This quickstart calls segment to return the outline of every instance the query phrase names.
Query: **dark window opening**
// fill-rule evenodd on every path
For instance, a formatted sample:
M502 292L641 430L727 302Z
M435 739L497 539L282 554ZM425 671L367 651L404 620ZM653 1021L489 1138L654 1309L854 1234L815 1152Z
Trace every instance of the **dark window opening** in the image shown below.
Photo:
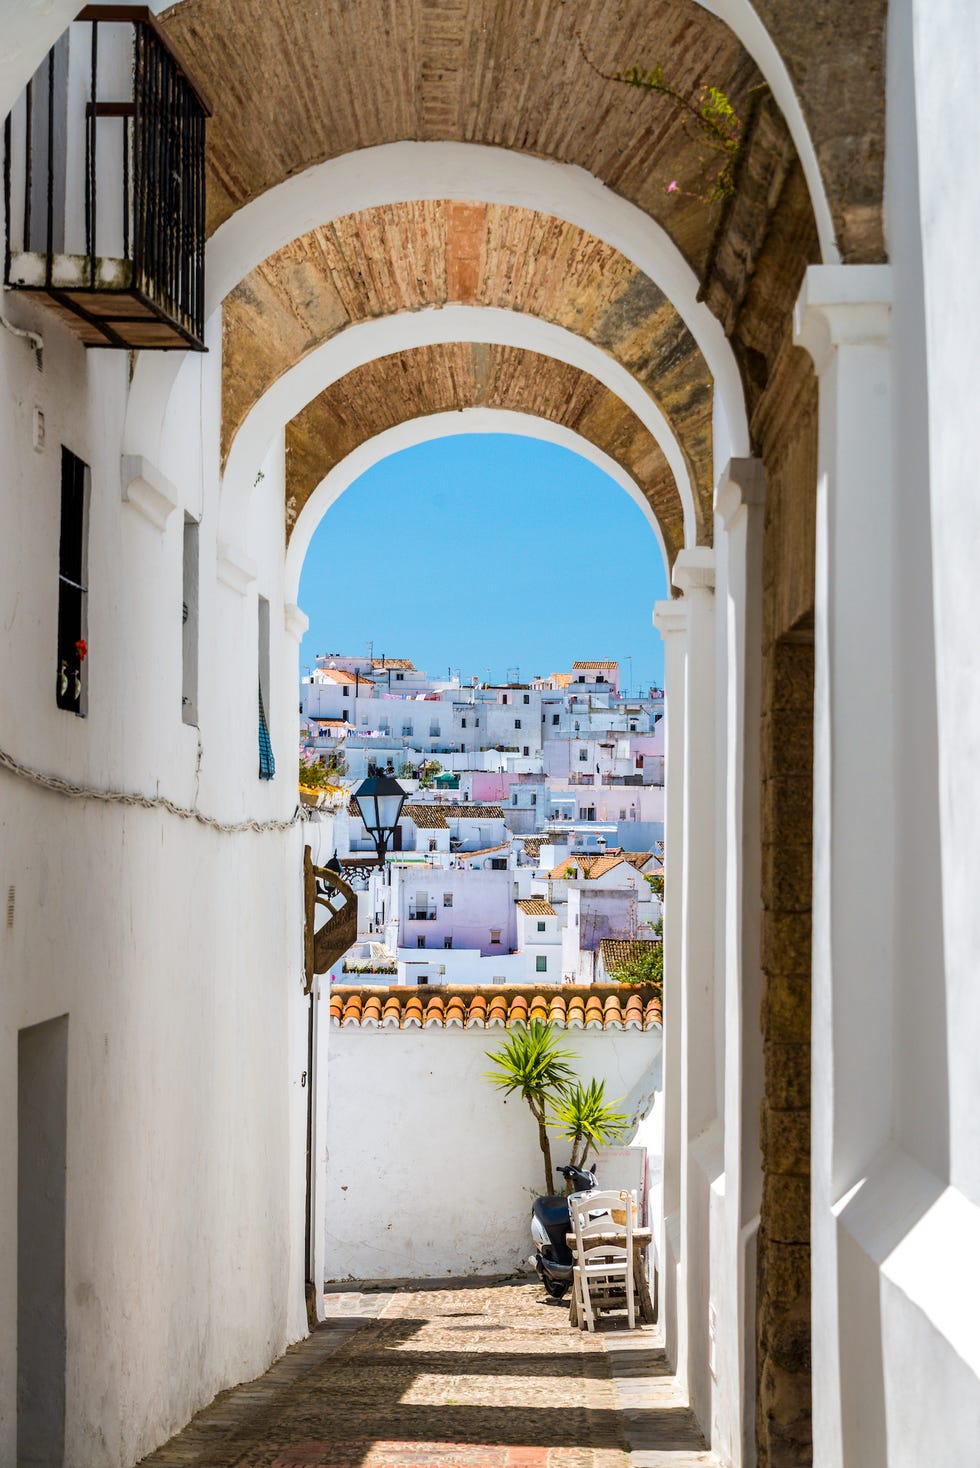
M56 698L58 707L84 717L87 710L86 643L87 613L87 593L88 467L64 446L62 452Z
M270 611L268 599L258 596L258 732L259 778L267 780L274 777L276 769L266 711L269 706L270 649Z
M181 710L183 722L192 726L198 725L198 657L199 635L199 526L197 521L185 514L183 533L182 673L182 687Z

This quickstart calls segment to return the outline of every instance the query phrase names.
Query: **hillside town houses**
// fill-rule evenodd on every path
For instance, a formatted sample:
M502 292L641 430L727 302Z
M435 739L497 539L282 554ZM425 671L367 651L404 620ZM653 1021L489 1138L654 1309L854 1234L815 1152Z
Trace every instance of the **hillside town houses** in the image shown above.
M358 892L358 942L345 957L341 973L358 973L363 981L414 983L589 983L606 978L634 945L660 942L663 833L663 695L657 688L638 695L622 692L617 661L575 661L571 671L508 684L428 678L409 659L335 654L321 656L301 684L301 771L319 764L321 785L304 791L317 813L315 861L325 862L333 853ZM382 871L350 793L375 772L396 777L408 795Z

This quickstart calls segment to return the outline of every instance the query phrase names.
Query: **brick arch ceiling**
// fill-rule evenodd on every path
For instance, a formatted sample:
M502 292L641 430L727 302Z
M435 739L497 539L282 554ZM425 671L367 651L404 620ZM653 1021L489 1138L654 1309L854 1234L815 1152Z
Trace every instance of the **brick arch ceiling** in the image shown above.
M609 389L581 369L528 350L482 343L455 343L417 348L374 359L338 380L290 421L286 429L286 529L288 537L301 510L322 479L351 452L380 433L410 419L477 406L515 410L567 427L601 449L632 477L646 497L660 525L669 565L683 543L683 511L673 476L655 439L632 411Z
M224 303L222 373L222 448L225 459L237 429L268 388L295 362L351 324L390 314L452 303L502 308L527 313L576 332L609 353L643 385L671 423L687 463L695 493L698 540L710 542L712 522L712 378L692 336L660 288L617 251L573 225L527 209L427 200L373 209L339 219L293 242L252 271Z
M723 88L743 117L759 72L733 33L696 0L308 0L183 0L161 18L214 101L209 137L209 231L275 184L323 160L365 147L404 139L469 141L501 146L581 166L661 222L699 275L710 253L716 215L696 198L711 165L678 110L663 98L628 90L602 78L581 53L579 32L601 71L659 63L672 84L685 92L705 82ZM794 0L756 0L756 11L788 67L823 173L843 260L879 260L883 253L881 216L884 146L884 0L824 0L817 6ZM688 192L666 196L665 184L680 178Z

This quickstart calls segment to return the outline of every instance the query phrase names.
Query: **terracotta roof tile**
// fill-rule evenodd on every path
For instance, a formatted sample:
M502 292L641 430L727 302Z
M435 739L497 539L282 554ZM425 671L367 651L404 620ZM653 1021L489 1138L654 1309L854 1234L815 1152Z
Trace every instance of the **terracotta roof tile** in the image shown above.
M639 939L634 940L612 939L600 939L599 949L600 957L607 973L612 973L626 963L649 954L655 945L655 941Z
M618 668L618 662L614 660L600 660L598 661L577 661L573 662L573 670L600 670L612 668Z
M527 915L550 916L555 916L555 910L549 902L540 898L529 898L525 899L517 899L516 906Z
M633 853L617 851L593 855L580 853L573 853L564 861L549 872L549 877L555 880L564 878L568 868L575 866L587 879L594 880L606 874L622 864L626 864L640 871L653 859L652 853Z
M472 851L458 851L453 854L458 859L469 859L487 855L496 852L503 850L509 847L510 842L504 842L490 847Z
M433 987L332 985L330 995L331 1024L344 1028L459 1029L512 1028L535 1019L560 1027L614 1030L659 1028L662 1024L662 1006L650 987L607 985L565 986L559 994L550 986L501 985L485 992L471 986L442 985Z
M389 670L416 671L413 662L407 659L393 658L372 658L372 667L376 670L384 671Z

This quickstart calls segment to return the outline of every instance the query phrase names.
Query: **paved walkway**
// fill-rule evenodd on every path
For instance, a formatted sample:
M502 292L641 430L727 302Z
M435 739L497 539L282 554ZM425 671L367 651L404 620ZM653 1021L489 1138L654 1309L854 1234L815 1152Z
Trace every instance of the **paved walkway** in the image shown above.
M538 1282L485 1283L404 1286L387 1293L342 1292L327 1298L328 1319L310 1338L288 1351L263 1377L221 1394L184 1431L144 1461L143 1468L455 1468L690 1468L713 1463L666 1368L656 1332L610 1328L597 1336L570 1330L565 1305L547 1300Z

